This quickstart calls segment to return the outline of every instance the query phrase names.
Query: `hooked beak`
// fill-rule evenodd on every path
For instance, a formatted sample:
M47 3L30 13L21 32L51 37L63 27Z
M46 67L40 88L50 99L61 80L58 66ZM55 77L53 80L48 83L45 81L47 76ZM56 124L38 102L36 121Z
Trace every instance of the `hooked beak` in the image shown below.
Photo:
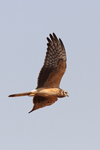
M69 97L69 94L67 92L66 96Z

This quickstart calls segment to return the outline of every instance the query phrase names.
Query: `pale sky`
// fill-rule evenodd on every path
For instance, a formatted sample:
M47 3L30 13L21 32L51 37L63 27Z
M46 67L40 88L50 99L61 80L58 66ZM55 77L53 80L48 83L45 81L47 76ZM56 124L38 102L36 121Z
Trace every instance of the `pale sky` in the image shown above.
M0 66L1 70L0 87L1 92L0 97L0 149L3 150L72 150L100 150L100 0L61 0L56 1L52 0L44 0L40 1L34 0L1 0L0 5ZM36 89L37 83L37 78L44 61L47 45L46 37L53 32L57 35L58 38L61 38L65 46L67 55L67 69L61 81L60 87L69 92L69 97L62 98L52 105L35 111L30 114L27 113L33 108L32 97L28 97L8 98L8 95L14 93L25 92Z

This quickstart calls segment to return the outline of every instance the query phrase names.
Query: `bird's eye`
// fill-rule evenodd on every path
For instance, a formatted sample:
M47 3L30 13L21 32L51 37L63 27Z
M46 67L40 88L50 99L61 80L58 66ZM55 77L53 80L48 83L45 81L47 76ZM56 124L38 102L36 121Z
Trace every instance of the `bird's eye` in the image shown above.
M67 92L64 93L67 94Z

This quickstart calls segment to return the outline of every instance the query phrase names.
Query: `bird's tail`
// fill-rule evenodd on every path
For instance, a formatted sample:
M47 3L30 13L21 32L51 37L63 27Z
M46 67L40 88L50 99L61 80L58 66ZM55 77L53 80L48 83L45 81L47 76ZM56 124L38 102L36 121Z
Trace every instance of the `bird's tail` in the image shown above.
M27 96L31 94L33 92L26 92L24 93L12 94L7 97L14 97L23 96Z

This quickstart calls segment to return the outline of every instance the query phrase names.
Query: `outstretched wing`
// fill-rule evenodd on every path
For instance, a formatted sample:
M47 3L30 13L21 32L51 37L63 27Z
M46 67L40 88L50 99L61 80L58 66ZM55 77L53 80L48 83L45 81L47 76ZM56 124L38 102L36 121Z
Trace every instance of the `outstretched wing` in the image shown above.
M47 49L46 55L45 59L44 64L39 74L38 81L38 83L37 88L44 87L50 87L54 88L52 87L58 88L62 77L65 72L66 68L66 54L64 46L62 41L61 40L60 38L58 41L58 39L54 33L53 34L52 36L50 33L50 38L52 39L47 38L48 42L47 45L48 46Z
M36 96L34 97L33 98L33 103L34 105L32 109L29 113L30 113L35 110L43 107L51 105L56 101L57 101L57 97L44 97L40 96Z

